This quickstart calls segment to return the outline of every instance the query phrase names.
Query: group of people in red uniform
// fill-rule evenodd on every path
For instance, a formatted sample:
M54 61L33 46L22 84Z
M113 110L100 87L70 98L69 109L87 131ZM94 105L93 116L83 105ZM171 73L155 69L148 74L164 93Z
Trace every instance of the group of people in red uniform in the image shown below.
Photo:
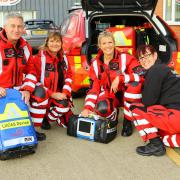
M24 23L23 18L20 14L16 13L12 13L7 15L4 25L4 29L0 33L0 97L6 96L6 88L14 88L18 90L22 93L22 97L25 101L26 104L28 104L32 119L35 125L40 125L44 129L50 129L51 127L48 121L55 121L58 125L63 126L67 126L67 122L68 118L72 113L71 109L72 103L71 94L72 74L66 57L63 53L62 46L62 40L61 36L59 32L51 32L46 40L45 44L41 48L38 55L33 57L32 53L32 49L28 43L22 37L24 30ZM37 139L41 141L46 139L46 135L44 133L40 133L36 131Z
M136 152L141 155L151 155L160 156L166 153L164 146L176 147L180 147L180 127L178 121L178 116L180 113L180 82L179 76L169 68L161 63L154 48L150 45L140 46L137 51L137 56L139 61L134 57L126 53L120 53L115 47L115 41L112 33L104 31L98 35L98 42L99 50L97 56L92 59L90 69L90 86L85 99L85 104L83 109L81 115L85 117L95 113L112 121L118 121L119 107L124 106L124 117L121 136L130 136L133 131L133 122L144 141L150 141L147 145L143 146L137 147ZM29 106L32 119L35 125L40 125L42 129L47 130L51 128L50 122L55 122L60 126L67 127L69 118L72 114L72 98L71 96L72 74L67 58L63 53L61 36L59 32L50 32L44 44L40 49L38 54L33 57L30 45L21 37L23 33L24 27L23 17L17 13L12 13L6 16L4 27L0 34L0 97L6 96L6 88L16 88L22 93L22 97ZM46 140L45 134L36 132L38 140Z

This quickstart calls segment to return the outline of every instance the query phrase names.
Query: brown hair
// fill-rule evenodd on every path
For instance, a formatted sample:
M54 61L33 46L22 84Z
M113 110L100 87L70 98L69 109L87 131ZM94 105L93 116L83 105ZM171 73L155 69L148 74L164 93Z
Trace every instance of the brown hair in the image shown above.
M151 45L140 45L137 50L136 55L138 59L141 54L145 54L147 51L148 49L153 55L156 51L157 52L155 48Z
M62 37L60 33L61 32L55 31L51 32L49 32L47 37L43 45L39 47L41 48L38 49L43 50L48 50L48 43L49 39L53 38L56 39L60 39L61 42L61 47L62 45L63 41L62 43ZM60 52L60 54L63 50L62 49L62 46Z

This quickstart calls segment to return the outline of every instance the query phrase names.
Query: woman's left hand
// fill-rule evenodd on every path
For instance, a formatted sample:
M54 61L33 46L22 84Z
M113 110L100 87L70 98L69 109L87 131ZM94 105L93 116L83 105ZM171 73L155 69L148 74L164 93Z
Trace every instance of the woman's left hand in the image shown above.
M117 76L113 81L111 85L110 93L111 92L112 92L116 93L118 90L119 80L119 76Z

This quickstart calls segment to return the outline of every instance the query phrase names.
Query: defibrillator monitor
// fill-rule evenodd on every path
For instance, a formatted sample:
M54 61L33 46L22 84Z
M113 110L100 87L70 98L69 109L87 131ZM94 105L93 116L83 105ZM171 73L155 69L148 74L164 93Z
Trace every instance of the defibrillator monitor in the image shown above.
M94 140L95 124L95 120L88 118L80 118L78 119L77 128L77 137L83 138L87 139Z

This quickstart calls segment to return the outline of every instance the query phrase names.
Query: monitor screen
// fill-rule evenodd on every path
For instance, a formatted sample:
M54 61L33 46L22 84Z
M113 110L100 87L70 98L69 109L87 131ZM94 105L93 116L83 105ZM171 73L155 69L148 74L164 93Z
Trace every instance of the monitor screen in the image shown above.
M83 132L90 133L91 127L91 122L79 121L79 131Z

